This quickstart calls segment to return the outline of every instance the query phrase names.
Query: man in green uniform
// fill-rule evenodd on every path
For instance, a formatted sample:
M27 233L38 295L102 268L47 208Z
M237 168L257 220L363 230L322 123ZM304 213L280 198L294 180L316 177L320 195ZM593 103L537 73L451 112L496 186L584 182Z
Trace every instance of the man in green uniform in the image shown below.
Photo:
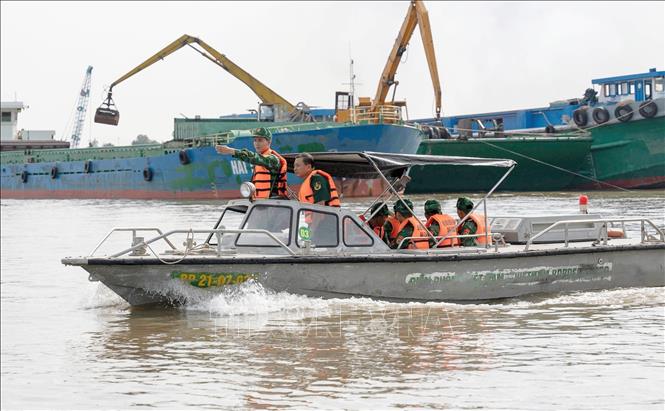
M409 210L413 210L413 204L410 199L404 198L404 201L398 200L394 205L394 211L396 219L401 223L405 220L409 218L413 215ZM413 234L414 228L410 225L407 224L398 234L393 244L391 244L391 248L396 248L405 249L409 246L409 241L402 242L403 238L411 237ZM400 242L402 243L400 247Z
M428 221L434 215L442 213L440 204L437 200L433 199L428 199L424 204L425 220ZM440 228L439 223L434 219L431 224L427 227L434 237L438 237L440 232ZM434 247L436 243L433 239L429 240L430 247Z
M261 127L251 131L254 138L253 143L256 152L252 152L246 149L237 150L225 145L216 145L215 148L218 154L230 154L235 158L251 164L255 166L255 172L252 178L252 183L256 186L258 197L285 197L284 187L278 183L282 180L282 184L285 185L286 175L282 176L280 174L281 163L277 153L270 148L272 135L266 128ZM261 170L267 170L270 174L270 180L269 184L263 184L259 181L262 177L256 171L257 166ZM261 195L260 191L266 188L270 189Z
M464 196L458 199L456 206L459 218L462 219L473 209L474 205L472 201ZM458 235L472 235L477 233L478 228L475 222L469 217L458 229ZM474 246L478 245L476 239L472 237L459 238L461 246Z
M308 153L301 153L295 158L293 170L295 175L303 179L298 197L301 202L337 207L341 206L338 193L331 176L327 173L321 170L315 169L313 156Z
M387 205L381 203L377 203L372 206L370 215L374 215L368 222L370 227L386 244L390 244L389 236L385 231L384 226L391 215Z

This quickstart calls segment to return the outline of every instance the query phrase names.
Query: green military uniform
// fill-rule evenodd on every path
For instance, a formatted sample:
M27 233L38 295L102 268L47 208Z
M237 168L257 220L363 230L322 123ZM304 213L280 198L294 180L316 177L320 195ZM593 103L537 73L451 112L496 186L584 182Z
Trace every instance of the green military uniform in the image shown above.
M427 200L424 205L425 216L429 216L442 213L440 203L436 200ZM440 231L440 227L438 222L435 219L428 228L428 229L435 237L439 236ZM432 238L429 241L430 248L434 248L436 243Z
M246 149L238 150L231 156L242 161L255 165L259 165L264 167L269 170L270 174L271 188L270 197L279 195L277 188L277 182L280 166L280 162L277 156L272 154L264 156Z
M404 201L400 200L395 203L394 208L395 213L399 212L402 215L407 218L413 216L409 209L413 210L413 205L411 201L405 198ZM398 234L396 238L397 239L409 237L413 235L414 228L410 225L406 225ZM406 249L409 245L409 241L403 241L400 249ZM398 248L400 240L395 242L391 247L394 248ZM408 208L405 206L408 205Z
M476 234L478 228L475 222L471 219L467 219L458 229L458 235L471 235ZM469 199L465 197L458 198L457 205L456 204L457 209L463 211L466 215L472 210L474 206L473 202ZM478 245L475 238L471 237L466 238L459 238L461 246L474 246Z
M313 202L316 203L323 201L328 201L331 199L330 192L330 186L327 179L321 175L315 174L310 179L310 187L312 191L313 195Z

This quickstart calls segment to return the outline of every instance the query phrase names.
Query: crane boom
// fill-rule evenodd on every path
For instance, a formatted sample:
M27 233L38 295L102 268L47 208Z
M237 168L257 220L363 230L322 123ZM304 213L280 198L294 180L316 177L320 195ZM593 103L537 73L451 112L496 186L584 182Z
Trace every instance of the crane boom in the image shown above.
M250 74L235 64L223 54L219 52L199 38L185 34L180 37L134 68L113 82L109 88L109 92L106 100L98 110L95 119L96 122L117 125L118 119L118 112L113 107L112 92L113 88L122 82L185 46L189 45L202 55L218 65L245 84L260 98L263 103L272 104L283 106L289 111L295 111L296 107ZM204 51L198 49L192 46L192 42L198 44Z
M88 66L86 72L77 100L76 111L76 116L70 137L71 141L71 147L74 148L78 146L80 141L86 116L89 101L91 82L91 75L93 68L92 66Z
M391 51L389 55L388 60L381 75L372 107L380 106L384 104L389 91L390 87L397 84L395 80L395 75L402 56L406 49L417 25L419 26L434 90L436 105L436 112L437 118L440 118L441 106L441 90L429 19L427 10L421 0L411 0L407 14Z

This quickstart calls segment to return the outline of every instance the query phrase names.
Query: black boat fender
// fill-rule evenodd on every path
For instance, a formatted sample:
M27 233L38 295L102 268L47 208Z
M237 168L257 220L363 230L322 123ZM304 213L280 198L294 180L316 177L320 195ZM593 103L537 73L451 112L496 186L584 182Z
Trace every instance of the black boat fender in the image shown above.
M423 125L421 128L422 132L424 135L426 139L432 139L432 134L431 127L426 125Z
M25 169L21 174L20 176L21 180L23 183L27 183L28 179L28 173Z
M90 160L88 160L84 162L84 173L87 173L85 174L92 172L92 161Z
M58 175L58 168L55 166L53 166L50 171L50 175L51 179L55 179Z
M150 167L146 167L143 171L143 177L145 181L149 182L152 180L153 176L153 172L151 168Z
M545 128L545 133L550 134L554 134L556 131L555 127L552 125L547 125Z
M603 107L598 107L593 110L592 115L594 121L598 124L603 124L607 122L610 118L610 115L608 111Z
M583 127L587 124L588 120L588 116L586 108L579 108L573 112L573 119L575 123L578 127Z
M190 163L189 154L188 156L187 150L181 150L179 153L179 158L180 162L182 165L186 165Z
M614 114L617 119L618 120L622 122L627 122L632 119L633 115L633 111L632 107L628 104L626 104L617 107L614 112Z
M639 113L645 118L650 118L654 117L657 113L658 112L658 108L656 104L653 100L649 100L642 102L639 106Z

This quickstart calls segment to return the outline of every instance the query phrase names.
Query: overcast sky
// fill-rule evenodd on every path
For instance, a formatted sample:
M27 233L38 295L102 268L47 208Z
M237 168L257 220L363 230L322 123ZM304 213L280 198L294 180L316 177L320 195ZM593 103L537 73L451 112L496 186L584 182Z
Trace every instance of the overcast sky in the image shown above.
M294 104L302 100L312 106L333 107L335 90L347 90L350 56L355 60L358 96L374 96L379 77L407 10L408 2L18 2L1 1L1 101L21 100L30 107L19 117L19 129L54 129L58 138L67 132L87 65L94 66L88 120L82 137L85 144L91 135L102 143L128 144L139 134L146 134L155 141L170 140L174 117L200 115L204 118L245 111L256 107L259 100L243 83L186 47L115 87L113 96L121 114L119 127L93 124L91 115L103 100L103 88L184 33L199 37ZM424 3L429 12L443 93L443 112L447 115L545 106L551 101L581 96L594 78L642 72L652 67L665 70L665 2L437 2L429 1ZM408 100L410 118L434 116L433 92L419 33L417 29L395 77L400 81L396 97Z

